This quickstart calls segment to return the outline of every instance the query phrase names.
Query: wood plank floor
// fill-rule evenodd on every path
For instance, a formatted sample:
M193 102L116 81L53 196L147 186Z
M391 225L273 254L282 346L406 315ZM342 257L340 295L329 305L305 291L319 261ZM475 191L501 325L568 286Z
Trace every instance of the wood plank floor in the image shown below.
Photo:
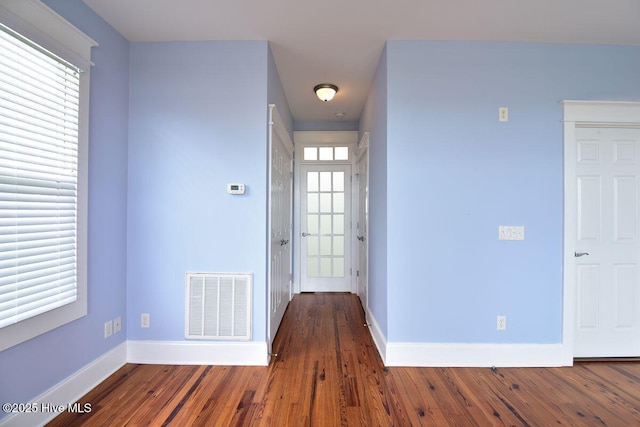
M92 404L92 412L87 414L62 414L48 425L55 426L143 426L522 426L640 426L640 363L581 363L571 368L499 368L495 371L485 368L385 368L365 326L363 313L356 296L345 294L302 294L294 296L273 346L278 356L266 367L126 365L78 401Z

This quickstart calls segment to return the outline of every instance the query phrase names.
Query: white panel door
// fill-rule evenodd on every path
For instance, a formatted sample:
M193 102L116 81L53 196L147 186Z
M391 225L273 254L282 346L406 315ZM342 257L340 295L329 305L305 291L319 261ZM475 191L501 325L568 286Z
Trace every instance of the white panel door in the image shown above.
M640 248L638 222L640 215L640 129L590 128L576 128L576 215L577 223L575 263L576 273L576 328L574 357L617 357L640 356L640 293L639 266Z
M356 227L357 231L357 292L366 313L368 302L368 207L368 201L369 187L368 171L369 163L368 150L366 147L365 152L361 154L360 158L357 165L358 171L357 177L358 189L358 219Z
M306 292L351 292L351 265L350 255L351 241L351 215L350 211L351 199L351 165L301 165L301 214L300 222L301 226L301 291Z
M271 161L270 170L270 214L269 218L270 242L270 266L269 289L269 318L268 322L269 352L287 306L291 298L291 266L292 252L291 248L292 210L292 154L293 146L288 135L280 121L276 111L272 108L272 116L270 130L270 157Z

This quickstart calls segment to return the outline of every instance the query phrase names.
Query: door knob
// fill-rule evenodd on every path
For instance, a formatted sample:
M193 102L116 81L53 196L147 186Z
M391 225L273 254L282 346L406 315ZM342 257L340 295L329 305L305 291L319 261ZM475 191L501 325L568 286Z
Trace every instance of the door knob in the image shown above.
M306 237L310 235L310 234L305 233L307 232L302 232L302 237Z
M577 257L581 257L587 255L589 255L589 253L585 252L574 252L574 256Z

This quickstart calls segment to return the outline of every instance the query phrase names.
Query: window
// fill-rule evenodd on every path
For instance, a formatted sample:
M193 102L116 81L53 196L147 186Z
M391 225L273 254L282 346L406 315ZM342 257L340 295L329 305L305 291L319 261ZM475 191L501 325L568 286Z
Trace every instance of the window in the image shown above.
M314 146L308 146L304 147L303 158L304 161L349 161L349 146L322 146L318 147Z
M37 1L7 3L0 11L0 351L83 316L86 312L86 244L87 160L88 54L93 42ZM82 43L85 54L78 55L78 38ZM44 33L42 28L50 30L52 34Z

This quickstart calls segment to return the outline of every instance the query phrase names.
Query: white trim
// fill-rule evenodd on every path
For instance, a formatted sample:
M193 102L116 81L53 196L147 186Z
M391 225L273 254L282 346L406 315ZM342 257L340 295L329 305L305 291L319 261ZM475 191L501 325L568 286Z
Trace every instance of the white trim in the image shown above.
M268 366L267 342L211 342L207 343L182 341L174 342L144 341L128 341L122 343L85 366L32 400L28 403L46 403L66 406L77 401L127 363L185 365L207 365ZM0 420L0 427L43 425L55 418L60 413L39 411L35 413L22 413L10 415ZM80 404L90 403L84 401Z
M365 132L362 136L356 147L355 152L356 160L359 161L362 156L366 153L369 148L369 144L370 134L369 132Z
M366 320L369 327L370 333L373 340L377 348L383 362L386 366L386 352L387 344L386 339L380 327L375 318L367 306L366 313Z
M37 0L2 0L0 4L0 20L15 31L84 70L80 75L79 123L78 134L77 218L77 252L76 256L77 276L77 301L1 329L0 351L18 344L87 315L87 244L88 222L89 115L90 95L90 61L91 49L98 44L47 6Z
M552 367L563 366L562 360L563 349L561 344L487 344L445 343L407 343L387 342L382 330L370 310L366 310L366 316L371 335L385 366L408 367Z
M614 124L632 124L637 126L640 122L640 102L589 101L563 101L564 112L563 119L564 122L580 122L580 124L604 124L607 126Z
M301 190L299 184L301 180L301 165L351 165L351 219L352 225L357 219L357 211L353 208L357 207L357 195L354 189L356 184L353 177L356 166L356 148L358 141L358 131L294 131L294 144L296 148L294 152L293 223L293 229L292 240L294 244L293 269L294 273L293 282L293 294L301 293L301 270L300 266L301 260L300 248L302 247L300 240L301 233L300 224L300 211L301 207L300 198ZM303 161L304 147L309 145L313 146L332 145L347 145L349 149L349 159L345 161ZM350 266L351 270L350 285L350 293L357 293L357 282L355 277L356 257L351 256ZM353 254L354 243L356 236L352 228L350 243Z
M562 365L567 366L573 366L576 302L574 253L577 224L576 213L572 203L576 196L575 167L576 144L575 137L577 127L640 127L640 102L577 101L563 101L564 114L563 119L564 159L564 214L563 263L563 320Z
M167 341L127 341L127 363L152 364L187 365L223 365L246 366L267 366L269 361L267 347L267 342L205 342Z
M561 360L562 346L558 344L484 344L426 343L387 343L385 366L426 367L556 367L563 365Z
M0 6L0 20L16 31L26 36L33 41L51 51L85 71L91 67L91 48L99 44L96 42L40 1L36 0L3 0Z
M290 155L293 156L294 149L294 145L281 117L275 104L269 104L269 110L270 116L269 123L280 137L284 146L287 150ZM271 135L270 137L269 146L271 146Z
M358 131L294 131L294 145L313 144L357 144L358 140Z
M575 269L572 261L572 256L575 251L575 236L577 220L575 210L568 208L568 200L574 199L576 194L575 171L575 163L567 159L575 159L575 123L565 121L564 128L564 192L563 259L563 354L562 358L564 366L573 366L573 361L575 306L576 291L575 286Z
M358 179L354 181L354 206L356 207L353 218L354 224L359 224L361 213L369 211L368 200L368 196L370 193L370 167L369 144L369 132L364 132L354 152L356 158L355 171ZM360 245L358 241L359 228L356 226L356 234L353 237L353 246L355 250L354 271L359 272L354 279L356 292L362 299L362 293L360 287L360 278L364 273L365 277L364 286L365 288L363 306L366 313L368 311L369 279L369 243L370 239L369 216L365 214L365 220L363 226L366 231L364 250L365 264L364 268L366 271L360 272ZM364 205L361 205L360 193L362 184L362 176L360 176L360 168L361 162L364 162L367 171L364 184L367 191L367 195Z
M31 403L41 404L46 403L54 405L67 405L76 402L91 390L119 369L126 363L127 351L127 343L122 343L116 347L84 367L32 400ZM21 413L12 415L0 420L0 427L44 425L60 414L56 412L40 411L36 413ZM93 402L78 402L82 404Z
M277 331L272 331L272 304L273 300L271 296L273 283L272 260L273 255L272 250L273 202L273 154L274 133L280 138L277 138L289 156L291 175L290 173L289 184L290 191L289 198L290 220L288 225L291 234L293 228L293 220L294 216L293 207L293 195L294 191L293 178L293 159L295 149L289 133L286 128L275 104L269 104L268 161L267 165L268 175L267 181L268 185L267 193L268 197L268 204L267 211L268 215L267 240L267 300L266 323L267 349L268 354L272 354L272 348L273 340ZM289 292L287 304L291 301L293 294L293 280L291 271L293 266L293 241L289 247L290 254L289 265ZM289 241L293 239L290 233ZM281 320L280 318L278 324L278 330Z

